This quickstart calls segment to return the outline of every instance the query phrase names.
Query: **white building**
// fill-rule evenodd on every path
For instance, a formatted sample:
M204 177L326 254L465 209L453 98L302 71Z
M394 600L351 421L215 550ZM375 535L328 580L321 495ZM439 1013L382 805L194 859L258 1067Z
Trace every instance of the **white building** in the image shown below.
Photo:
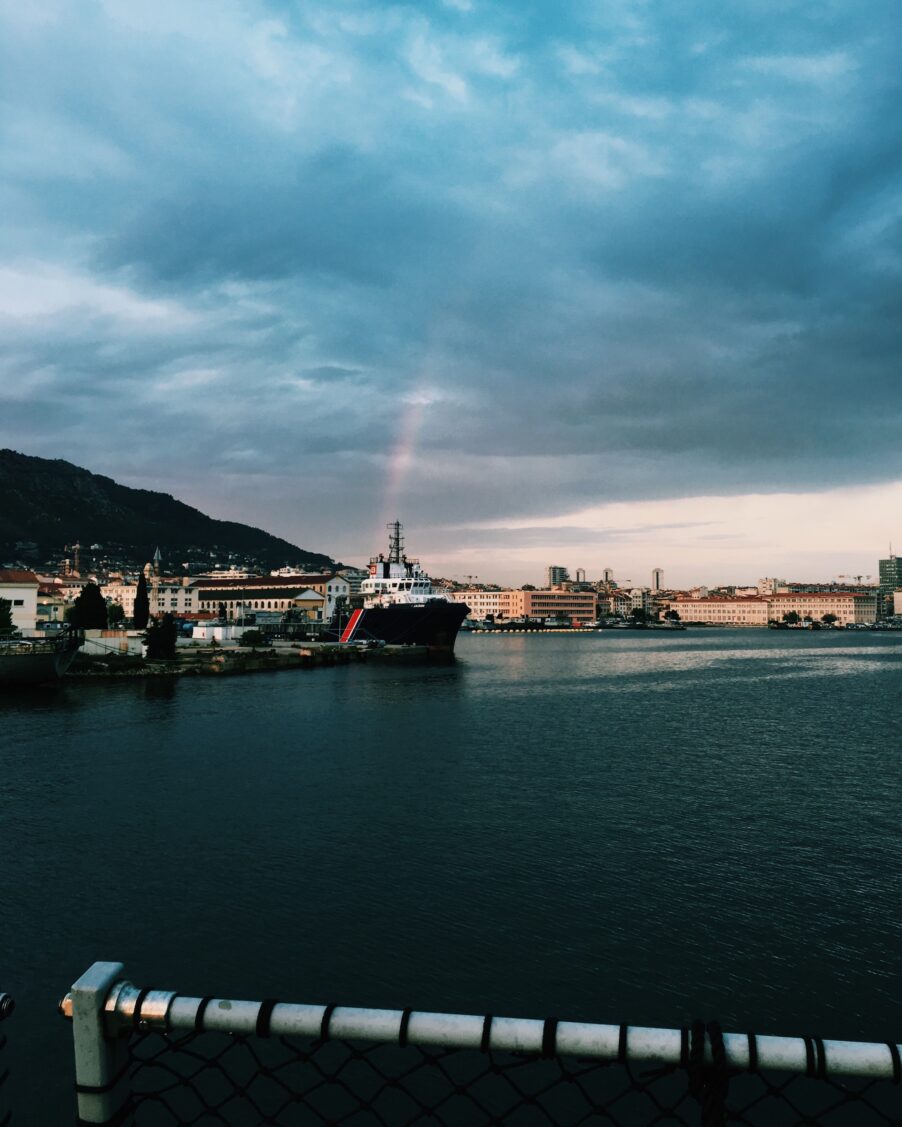
M119 578L112 580L100 587L101 593L108 604L115 604L121 606L126 618L132 619L134 612L134 603L137 590L137 583Z
M751 626L766 627L769 619L769 601L763 597L715 597L693 598L680 597L669 601L669 608L676 611L682 621L724 626Z
M27 635L36 631L37 613L37 601L39 582L37 577L32 571L11 569L0 569L0 597L10 603L11 616L14 629Z
M786 614L795 613L801 621L822 622L824 615L833 615L840 626L875 622L876 616L876 597L872 594L849 592L807 592L789 593L777 592L768 596L714 596L702 598L678 598L670 600L669 607L677 611L683 621L726 626L767 626L769 621L782 622Z
M189 577L180 577L168 578L151 575L147 577L149 608L150 615L155 617L167 613L176 616L195 612L199 609L196 588L196 580ZM132 610L134 606L134 599L132 599Z

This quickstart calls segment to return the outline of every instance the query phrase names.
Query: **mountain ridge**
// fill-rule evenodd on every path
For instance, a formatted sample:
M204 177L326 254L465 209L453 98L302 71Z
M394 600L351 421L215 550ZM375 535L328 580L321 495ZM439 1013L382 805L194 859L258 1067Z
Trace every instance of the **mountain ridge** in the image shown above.
M114 548L137 564L149 559L158 545L166 563L202 562L207 557L219 557L217 562L226 563L230 554L271 568L288 565L323 571L340 566L328 555L304 549L253 526L213 518L165 493L129 487L62 459L45 459L6 448L0 450L0 557L28 554L42 556L64 553L68 545L100 543L106 552ZM33 543L34 549L20 546Z

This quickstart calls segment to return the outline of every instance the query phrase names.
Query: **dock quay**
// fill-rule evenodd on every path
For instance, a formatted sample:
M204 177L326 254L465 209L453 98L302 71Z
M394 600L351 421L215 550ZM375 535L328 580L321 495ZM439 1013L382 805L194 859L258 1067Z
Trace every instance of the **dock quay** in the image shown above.
M110 678L224 676L280 671L290 669L307 669L376 660L424 660L429 654L426 646L387 645L378 647L334 642L276 640L262 646L180 646L174 662L152 661L135 657L81 657L64 677L64 681Z
M902 1066L898 1041L875 1043L725 1031L714 1019L672 1028L395 1009L198 996L132 985L121 962L94 962L61 998L58 1011L70 1024L78 1123L146 1125L212 1121L240 1125L304 1122L457 1123L581 1123L597 1117L613 1124L683 1123L707 1127L728 1122L775 1125L803 1122L865 1125L898 1122L902 1098ZM15 1122L15 1107L28 1108L28 1099L0 1058L0 1099L7 1097L5 1123ZM15 1038L15 1021L8 1022L10 1042ZM13 1013L11 999L0 1019Z

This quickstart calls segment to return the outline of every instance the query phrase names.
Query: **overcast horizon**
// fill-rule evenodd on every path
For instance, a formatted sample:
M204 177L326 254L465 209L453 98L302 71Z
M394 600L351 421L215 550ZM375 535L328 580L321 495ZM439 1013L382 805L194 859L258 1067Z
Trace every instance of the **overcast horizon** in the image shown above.
M876 574L877 559L902 540L902 192L898 5L731 3L489 3L482 0L179 3L132 0L0 0L0 402L0 446L70 461L129 485L168 492L214 516L256 525L302 546L358 565L384 546L386 520L403 520L409 548L434 574L510 583L539 582L548 563L648 584L653 566L673 585Z

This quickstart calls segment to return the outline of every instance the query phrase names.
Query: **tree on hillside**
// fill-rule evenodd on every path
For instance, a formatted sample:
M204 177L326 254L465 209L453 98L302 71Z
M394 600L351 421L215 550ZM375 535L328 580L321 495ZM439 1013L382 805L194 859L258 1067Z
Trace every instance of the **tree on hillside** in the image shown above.
M138 580L133 613L133 624L135 629L142 630L148 626L149 616L149 600L146 577L142 571Z
M147 656L149 660L158 661L174 661L176 657L176 651L177 629L172 615L167 613L159 619L155 619L150 622L145 633L144 638L147 648Z
M12 617L12 604L10 600L0 598L0 636L10 636L16 633Z
M72 614L69 619L71 624L81 629L106 629L108 624L107 606L99 587L96 583L88 583L77 597L73 605Z

